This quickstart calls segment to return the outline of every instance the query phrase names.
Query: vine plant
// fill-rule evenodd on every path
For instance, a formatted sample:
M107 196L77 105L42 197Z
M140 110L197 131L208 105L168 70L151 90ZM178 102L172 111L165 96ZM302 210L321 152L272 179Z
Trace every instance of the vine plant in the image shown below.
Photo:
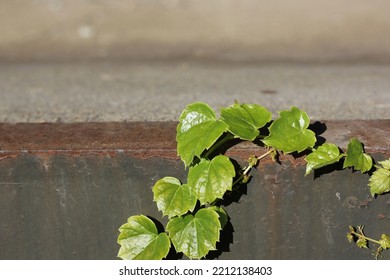
M374 166L372 158L364 152L362 144L356 139L351 139L345 154L335 144L327 143L316 146L317 139L315 133L309 129L310 119L305 112L295 107L288 110L279 112L279 117L271 123L271 112L264 107L256 104L236 104L221 109L219 118L207 103L196 102L187 106L180 116L176 132L177 152L188 171L187 183L182 183L179 179L172 177L165 177L157 181L152 189L157 207L168 220L165 230L159 232L153 220L144 215L131 216L119 230L118 242L120 246L118 257L125 259L161 259L166 258L173 244L176 252L180 252L191 259L203 259L210 251L215 250L220 237L220 232L228 222L228 215L220 202L234 188L248 181L250 170L257 165L259 161L268 156L274 159L281 153L286 154L306 151L310 152L305 159L307 163L305 176L316 170L343 160L343 168L352 168L363 173L374 170L368 184L372 197L390 191L390 159L380 162L380 166ZM268 149L263 155L249 155L247 167L236 168L229 157L217 152L226 142L236 138L259 143ZM348 241L355 241L359 247L367 247L367 241L379 244L377 255L383 250L390 248L390 236L383 233L379 242L364 235L362 227L351 227L347 235Z

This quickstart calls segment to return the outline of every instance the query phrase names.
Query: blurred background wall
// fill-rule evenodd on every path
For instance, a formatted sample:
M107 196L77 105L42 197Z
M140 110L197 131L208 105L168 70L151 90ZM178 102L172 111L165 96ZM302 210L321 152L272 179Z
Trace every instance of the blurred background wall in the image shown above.
M390 62L390 1L384 0L258 0L84 0L0 0L0 61L107 59L163 59L186 58L248 61L299 61L320 62L355 61Z

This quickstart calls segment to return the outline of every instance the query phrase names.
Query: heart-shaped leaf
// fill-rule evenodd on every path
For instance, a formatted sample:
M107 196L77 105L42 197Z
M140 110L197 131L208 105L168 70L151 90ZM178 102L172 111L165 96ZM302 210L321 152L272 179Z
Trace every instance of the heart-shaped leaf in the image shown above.
M195 215L189 214L180 217L176 217L170 220L167 225L167 230L174 246L177 252L182 252L191 259L199 259L203 257L211 250L216 250L216 244L219 240L221 226L218 213L210 208L205 208L199 210Z
M305 176L312 172L313 170L318 169L327 165L329 165L339 161L343 156L344 155L340 155L340 153L339 149L336 145L329 143L325 143L319 147L317 148L319 149L313 149L312 153L309 154L305 159L307 163Z
M120 233L117 240L121 247L117 256L123 259L154 260L159 260L167 256L171 244L168 235L165 233L158 234L156 226L149 218L143 215L129 217L127 223L123 225L119 228Z
M295 107L292 107L290 111L282 111L279 113L280 117L273 122L269 127L270 135L262 140L267 146L270 146L285 153L290 153L295 151L300 152L313 147L316 141L315 133L308 128L310 120L306 113L302 111Z
M203 151L210 148L223 133L227 131L227 125L222 121L216 119L214 111L206 104L200 102L188 105L182 113L179 119L179 123L177 127L177 134L176 139L178 144L177 149L178 154L186 166L190 165L195 157L200 157Z
M372 159L368 154L364 153L362 144L356 139L351 139L351 140L348 145L347 151L347 155L344 162L343 167L344 168L348 167L352 167L356 170L360 170L363 173L369 171L372 167Z
M377 168L373 173L369 180L370 191L372 196L374 196L377 194L382 194L388 192L390 192L390 158L389 160L377 162L383 166L383 168L379 166Z
M222 198L226 191L232 189L232 185L235 174L235 170L233 165L228 157L223 155L220 155L215 157L210 161L206 159L202 159L197 165L190 167L188 175L188 184L191 188L192 192L201 203L202 205L213 202L216 198Z
M173 177L165 177L155 182L157 183L153 186L154 200L157 204L157 208L170 218L174 216L179 216L193 210L196 204L197 198L191 194L190 187L186 184L182 184L179 180Z
M263 107L256 104L235 104L221 110L221 117L224 122L228 125L228 130L237 137L238 137L244 140L248 140L253 141L259 134L259 129L266 125L271 119L272 115L267 109Z

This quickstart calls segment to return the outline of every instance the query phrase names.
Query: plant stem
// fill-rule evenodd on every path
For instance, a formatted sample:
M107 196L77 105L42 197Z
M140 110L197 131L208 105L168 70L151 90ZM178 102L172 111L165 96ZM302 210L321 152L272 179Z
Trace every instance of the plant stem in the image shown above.
M377 244L381 245L379 241L368 237L366 236L362 233L360 234L354 231L355 232L352 232L350 233L360 238L363 238L371 242L373 242ZM359 231L361 231L360 228Z
M220 147L225 143L230 140L234 138L233 134L227 133L224 137L217 142L208 150L204 156L206 158L208 158L214 151Z
M260 160L265 157L271 153L275 151L275 149L273 148L271 149L262 155L256 158L259 160Z
M235 180L235 182L233 182L233 186L234 186L238 183L248 174L251 169L252 168L253 168L255 164L251 164L251 162L244 170L243 172L238 179ZM271 153L275 151L275 149L273 148L271 149L265 153L259 156L255 156L257 160L257 162L262 159L269 155Z

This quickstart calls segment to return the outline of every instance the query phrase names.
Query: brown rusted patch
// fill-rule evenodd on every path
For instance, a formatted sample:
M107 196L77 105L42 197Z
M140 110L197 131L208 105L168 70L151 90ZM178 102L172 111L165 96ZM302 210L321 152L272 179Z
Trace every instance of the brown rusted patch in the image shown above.
M379 218L377 219L385 219L386 217L384 213L379 213L377 217Z
M114 156L120 153L128 154L135 157L144 158L154 157L173 158L177 158L176 154L175 129L177 123L155 122L134 122L132 123L39 123L0 124L0 157L11 157L17 154L27 153L40 156L47 155L61 154L71 156L78 156L87 154L98 155L107 155Z
M356 138L364 144L365 151L371 153L390 153L390 119L385 120L359 120L337 121L321 121L327 128L321 136L325 138L328 142L332 142L341 148L346 148L350 139L352 138Z
M355 196L350 196L346 198L343 205L348 208L355 208L360 205L358 198Z
M365 200L360 203L359 207L362 208L367 208L372 201L372 199L367 199L369 200Z
M78 156L87 154L116 156L121 153L138 158L160 157L170 159L178 159L176 151L176 130L177 122L132 122L128 123L19 123L15 124L5 123L0 123L0 159L16 156L25 153L41 156L60 154L71 156ZM390 154L390 120L351 120L347 121L324 121L320 122L326 129L317 132L320 136L344 149L347 145L349 140L354 137L364 143L366 152ZM227 155L246 160L250 154L260 155L266 152L265 148L249 142L242 142L228 150ZM295 165L304 164L302 157L297 159L290 155L281 155L281 160L291 161ZM271 163L271 159L265 158L262 163Z

